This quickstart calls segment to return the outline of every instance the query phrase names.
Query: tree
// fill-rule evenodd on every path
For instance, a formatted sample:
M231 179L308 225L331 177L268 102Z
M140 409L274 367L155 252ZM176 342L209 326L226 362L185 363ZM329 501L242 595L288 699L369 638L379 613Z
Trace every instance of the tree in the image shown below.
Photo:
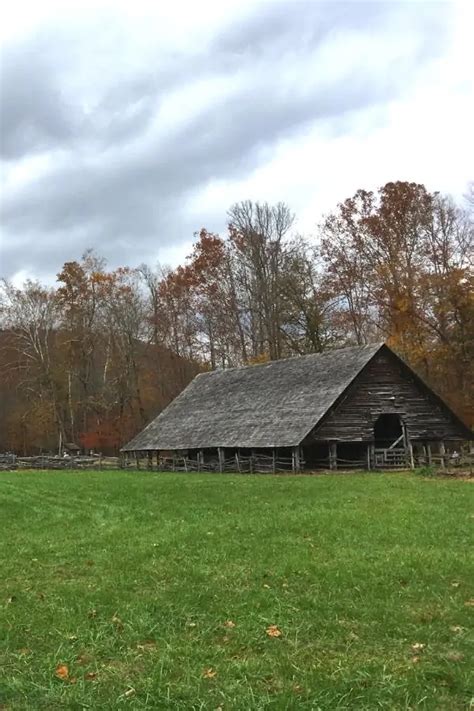
M469 372L468 361L472 361L472 275L470 261L472 253L472 219L449 199L436 193L429 193L422 184L398 182L385 184L376 194L361 190L337 207L337 211L327 217L321 228L322 252L335 296L339 298L341 311L346 315L356 342L361 343L381 337L388 340L399 352L435 382L446 383L446 374L458 373L457 391L471 391L463 374Z
M294 216L284 202L271 207L268 203L245 201L233 205L228 212L229 220L229 237L236 284L243 301L247 331L251 345L251 352L253 357L268 351L271 359L280 357L282 353L281 333L282 283L285 245L284 241L294 223Z
M3 374L15 372L17 376L18 387L27 394L31 408L51 416L57 435L56 443L60 449L65 437L64 385L61 366L55 347L55 334L58 324L58 304L54 291L41 286L38 282L27 281L22 289L15 288L9 281L3 281L0 296L2 325L9 333L8 350L12 358L3 363ZM26 422L23 417L24 427Z

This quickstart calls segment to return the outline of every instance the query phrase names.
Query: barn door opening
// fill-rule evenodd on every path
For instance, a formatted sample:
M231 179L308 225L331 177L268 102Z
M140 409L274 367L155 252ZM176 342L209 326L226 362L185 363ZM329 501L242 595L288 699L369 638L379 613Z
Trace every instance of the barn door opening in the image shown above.
M377 419L374 424L374 440L373 459L372 463L375 468L386 469L401 469L406 467L407 463L406 436L404 424L402 422L400 416L394 413L382 413Z
M382 413L377 419L374 425L374 438L376 447L393 447L391 446L403 447L404 445L403 437L404 433L403 425L399 415L394 413Z

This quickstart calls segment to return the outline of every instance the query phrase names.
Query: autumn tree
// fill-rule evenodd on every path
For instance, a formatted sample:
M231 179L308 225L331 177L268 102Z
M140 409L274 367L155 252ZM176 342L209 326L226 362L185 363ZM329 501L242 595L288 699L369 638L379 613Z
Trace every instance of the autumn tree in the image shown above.
M435 382L443 382L442 373L459 373L457 389L466 391L463 375L472 356L472 275L470 261L472 254L472 220L448 198L427 191L421 184L398 182L385 184L377 193L361 190L338 206L337 210L326 218L321 228L321 252L326 264L329 283L340 301L340 311L350 324L353 340L360 344L376 339L386 339L405 357Z
M29 414L36 412L44 422L52 423L56 432L55 444L60 447L65 437L64 383L55 345L55 337L59 319L57 299L54 290L44 287L37 282L27 281L22 289L17 288L7 281L3 281L0 293L0 313L2 326L9 334L8 342L3 344L10 356L6 359L2 358L3 377L7 377L12 371L16 373L18 385L28 396L30 407L23 419L24 427L28 426Z

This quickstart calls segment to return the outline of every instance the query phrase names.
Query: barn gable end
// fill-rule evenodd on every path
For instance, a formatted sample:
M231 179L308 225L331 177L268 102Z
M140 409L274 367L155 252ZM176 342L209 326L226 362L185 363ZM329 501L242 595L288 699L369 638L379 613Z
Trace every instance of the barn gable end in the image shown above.
M368 442L374 439L374 424L382 413L399 415L406 428L409 439L413 441L458 440L469 437L470 433L464 425L449 409L420 379L412 370L389 349L384 346L374 356L317 426L312 431L306 441L363 441Z

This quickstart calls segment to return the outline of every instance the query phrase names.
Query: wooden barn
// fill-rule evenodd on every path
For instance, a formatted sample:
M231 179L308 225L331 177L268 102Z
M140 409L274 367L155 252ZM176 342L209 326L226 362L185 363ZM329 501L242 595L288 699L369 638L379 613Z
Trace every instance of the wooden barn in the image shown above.
M459 448L463 441L472 439L474 435L442 400L387 345L379 344L335 350L256 365L199 374L175 400L122 450L126 458L146 459L150 467L192 470L267 471L336 468L406 468L416 461L429 464L434 457L445 456Z

